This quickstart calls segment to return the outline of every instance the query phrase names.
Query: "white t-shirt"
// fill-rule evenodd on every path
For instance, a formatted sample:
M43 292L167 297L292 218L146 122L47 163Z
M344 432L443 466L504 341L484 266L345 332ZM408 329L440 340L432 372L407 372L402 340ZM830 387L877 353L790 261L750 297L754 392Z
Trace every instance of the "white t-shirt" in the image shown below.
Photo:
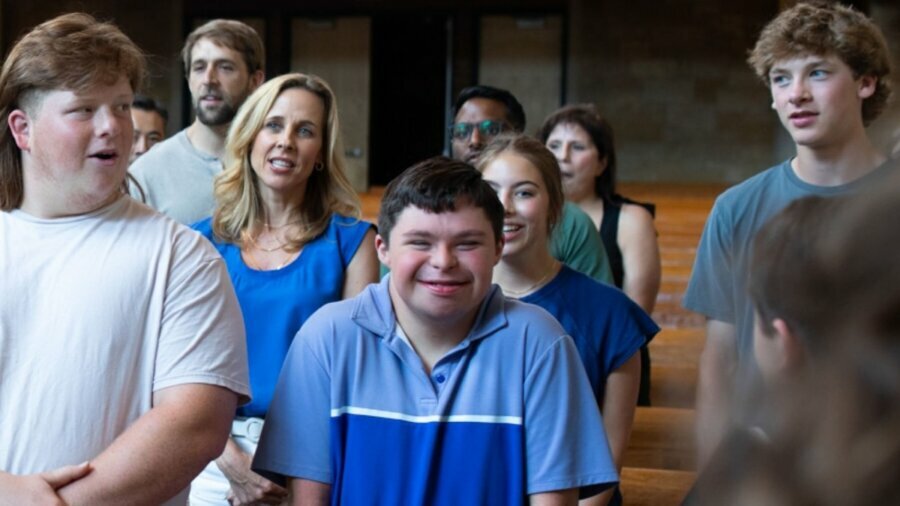
M113 442L126 428L151 408L152 392L176 385L192 383L219 385L240 394L245 402L249 393L244 329L240 311L224 263L208 241L197 233L124 196L112 204L87 215L55 219L39 219L20 211L0 212L0 469L16 474L32 473L93 459ZM186 492L166 504L185 504Z

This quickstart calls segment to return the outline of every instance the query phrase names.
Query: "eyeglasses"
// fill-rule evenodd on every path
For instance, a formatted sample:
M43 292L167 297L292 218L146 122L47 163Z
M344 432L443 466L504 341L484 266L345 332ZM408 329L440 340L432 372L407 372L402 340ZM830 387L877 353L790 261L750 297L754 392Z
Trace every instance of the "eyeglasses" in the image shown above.
M450 126L450 133L452 138L458 140L465 140L469 139L474 129L477 128L481 136L491 138L503 132L507 127L504 122L492 120L486 120L476 123L470 123L464 122L456 123Z

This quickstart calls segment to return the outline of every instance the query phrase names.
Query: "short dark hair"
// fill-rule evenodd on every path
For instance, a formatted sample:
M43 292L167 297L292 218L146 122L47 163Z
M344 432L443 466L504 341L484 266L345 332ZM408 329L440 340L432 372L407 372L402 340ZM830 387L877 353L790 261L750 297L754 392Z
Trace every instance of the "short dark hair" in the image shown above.
M168 113L166 107L156 100L146 95L135 93L132 103L133 108L150 112L155 112L161 116L165 124L168 122Z
M517 133L523 133L526 125L526 118L524 110L520 102L507 90L485 85L476 85L470 87L464 88L457 97L453 107L453 117L455 118L461 108L467 101L477 98L484 98L497 101L504 104L507 111L507 115L506 119Z
M748 289L764 333L771 336L774 332L772 321L776 318L783 319L804 345L806 351L819 354L826 348L823 337L833 320L822 312L835 311L842 303L843 295L831 292L829 280L835 276L822 264L821 241L828 235L839 206L846 202L844 197L809 196L795 200L774 216L759 230L753 240Z
M537 134L538 139L545 144L556 125L567 124L580 126L589 135L597 150L599 159L606 159L606 167L594 181L594 193L608 204L615 202L616 188L616 158L614 133L612 127L593 104L579 104L566 106L556 111L545 119Z
M438 155L411 166L389 183L382 198L378 222L378 231L385 243L389 246L389 237L399 215L410 205L431 213L453 212L460 205L470 205L483 210L486 217L491 223L495 241L501 241L504 209L495 192L482 178L480 173L473 167L467 163Z

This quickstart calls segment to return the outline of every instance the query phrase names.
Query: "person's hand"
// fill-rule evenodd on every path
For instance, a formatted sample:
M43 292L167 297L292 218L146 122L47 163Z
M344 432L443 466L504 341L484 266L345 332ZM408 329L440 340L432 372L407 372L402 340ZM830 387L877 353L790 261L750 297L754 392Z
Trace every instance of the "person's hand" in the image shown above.
M286 489L264 478L250 469L252 460L252 456L233 447L229 444L224 454L217 462L221 470L228 480L231 488L227 497L229 504L234 506L269 505L280 505L289 495Z
M0 506L65 506L65 502L57 495L56 490L86 476L91 470L90 464L86 462L78 465L67 466L37 474L25 475L14 475L0 472Z

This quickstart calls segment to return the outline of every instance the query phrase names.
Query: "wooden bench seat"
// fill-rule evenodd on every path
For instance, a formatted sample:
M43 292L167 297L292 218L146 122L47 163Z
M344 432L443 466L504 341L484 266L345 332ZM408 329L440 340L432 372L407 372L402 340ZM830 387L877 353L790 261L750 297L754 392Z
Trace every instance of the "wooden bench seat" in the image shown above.
M694 409L658 407L637 407L631 437L624 458L624 466L629 467L694 471L696 466L694 427Z
M620 485L623 496L623 503L629 506L679 506L695 481L695 472L671 470L624 467L620 477Z

